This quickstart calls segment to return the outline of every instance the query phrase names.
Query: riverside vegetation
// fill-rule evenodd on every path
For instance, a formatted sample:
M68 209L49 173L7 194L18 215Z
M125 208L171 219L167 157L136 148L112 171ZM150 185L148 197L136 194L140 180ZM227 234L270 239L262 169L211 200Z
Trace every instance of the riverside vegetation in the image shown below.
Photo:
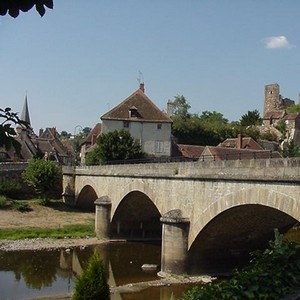
M215 284L195 287L187 291L180 300L228 300L242 300L246 299L263 300L271 300L280 299L300 288L300 245L284 240L283 235L279 234L278 230L275 230L275 240L270 242L270 247L263 251L257 251L252 253L253 258L250 265L241 271L236 270L231 279Z

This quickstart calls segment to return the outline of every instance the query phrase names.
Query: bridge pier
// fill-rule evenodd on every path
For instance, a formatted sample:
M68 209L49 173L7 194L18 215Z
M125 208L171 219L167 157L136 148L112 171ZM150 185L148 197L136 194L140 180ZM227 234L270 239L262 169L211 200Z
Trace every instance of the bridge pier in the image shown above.
M94 202L94 203L96 207L95 222L95 227L96 237L99 239L109 239L110 235L110 228L111 208L111 202L109 197L108 196L104 196L99 198Z
M177 209L172 210L161 217L162 227L162 239L161 262L161 270L158 274L163 277L168 274L181 274L186 273L186 263L187 259L188 243L189 223L190 225L189 219L182 216L181 210Z

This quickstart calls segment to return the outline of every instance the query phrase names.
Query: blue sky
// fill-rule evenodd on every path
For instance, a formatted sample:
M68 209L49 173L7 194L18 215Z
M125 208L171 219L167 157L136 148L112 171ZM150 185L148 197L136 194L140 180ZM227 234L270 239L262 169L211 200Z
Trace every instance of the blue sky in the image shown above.
M59 132L65 130L73 134L77 125L93 127L103 114L126 98L138 88L138 72L142 72L147 96L161 109L166 109L166 103L177 95L183 95L191 105L190 113L200 113L207 110L220 112L231 121L236 121L249 110L258 109L262 114L264 95L264 85L271 83L279 83L282 96L298 101L300 90L300 22L299 18L300 0L163 0L117 0L113 1L91 0L86 1L54 0L54 10L47 10L42 19L33 8L29 13L22 13L15 19L9 16L0 17L0 80L1 84L0 107L9 107L20 113L27 93L32 127L37 133L40 128L56 126Z

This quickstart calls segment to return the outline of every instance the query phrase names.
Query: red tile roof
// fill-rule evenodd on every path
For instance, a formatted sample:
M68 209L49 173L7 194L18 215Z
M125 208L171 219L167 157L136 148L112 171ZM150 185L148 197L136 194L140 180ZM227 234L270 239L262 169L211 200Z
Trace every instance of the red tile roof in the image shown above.
M253 138L249 137L243 137L242 139L242 143L241 148L244 149L263 150L263 149ZM217 147L234 148L238 148L238 139L240 138L236 137L238 138L228 138L224 141L217 145Z
M262 150L251 150L245 149L227 148L210 146L206 146L201 155L200 160L206 160L210 158L216 160L227 160L250 159L259 159L276 158L280 158L281 156L278 151L270 152L272 151Z
M193 145L175 144L174 146L175 148L173 154L173 156L182 156L186 158L199 158L202 153L205 147L206 146Z
M102 130L102 125L101 123L97 123L95 126L90 132L86 138L81 144L82 146L82 144L86 144L90 145L94 143L95 139L98 137Z

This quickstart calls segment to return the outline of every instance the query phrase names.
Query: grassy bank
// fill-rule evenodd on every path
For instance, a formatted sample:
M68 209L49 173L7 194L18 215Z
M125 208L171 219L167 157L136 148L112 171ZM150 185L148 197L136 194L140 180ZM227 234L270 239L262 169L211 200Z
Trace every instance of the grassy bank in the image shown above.
M32 238L58 238L56 239L65 238L76 238L95 237L95 231L93 225L71 225L58 228L31 228L9 229L0 229L0 239L15 240L19 239Z
M41 205L39 199L23 200L13 200L0 195L0 239L4 239L13 240L29 238L54 238L58 239L65 238L76 238L95 237L94 223L94 213L83 211L75 207L68 206L60 200L51 200L48 206Z

